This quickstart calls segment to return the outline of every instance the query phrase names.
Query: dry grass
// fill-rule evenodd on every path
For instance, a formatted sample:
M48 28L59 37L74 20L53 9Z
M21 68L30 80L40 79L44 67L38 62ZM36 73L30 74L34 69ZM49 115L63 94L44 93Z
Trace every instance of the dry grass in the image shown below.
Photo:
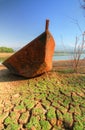
M73 71L74 67L73 69L74 61L72 60L63 60L61 61L54 61L53 64L53 70L56 71L68 70L72 70L73 73ZM85 60L80 60L79 62L78 69L78 73L85 73Z
M12 53L0 53L0 57L4 58L5 57L9 57L14 54Z

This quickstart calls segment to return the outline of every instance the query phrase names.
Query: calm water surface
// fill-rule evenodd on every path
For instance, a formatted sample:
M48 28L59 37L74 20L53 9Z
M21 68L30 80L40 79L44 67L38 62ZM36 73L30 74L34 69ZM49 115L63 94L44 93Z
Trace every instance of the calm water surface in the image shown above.
M73 56L74 55L66 55L60 56L54 55L53 58L54 62L56 60L69 60L74 59ZM84 59L85 58L85 54L82 54L80 58L80 59Z

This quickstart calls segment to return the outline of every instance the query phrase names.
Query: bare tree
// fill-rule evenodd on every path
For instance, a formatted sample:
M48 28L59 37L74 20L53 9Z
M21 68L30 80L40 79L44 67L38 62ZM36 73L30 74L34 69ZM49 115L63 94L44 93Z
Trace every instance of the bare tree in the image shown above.
M74 49L74 53L73 66L75 72L77 72L79 63L80 61L80 59L85 47L85 40L84 39L85 35L85 31L82 35L82 41L79 45L78 41L78 37L76 37L76 40Z
M85 9L85 0L78 0L79 4L80 4L81 8Z
M83 0L82 8L85 9L85 0Z

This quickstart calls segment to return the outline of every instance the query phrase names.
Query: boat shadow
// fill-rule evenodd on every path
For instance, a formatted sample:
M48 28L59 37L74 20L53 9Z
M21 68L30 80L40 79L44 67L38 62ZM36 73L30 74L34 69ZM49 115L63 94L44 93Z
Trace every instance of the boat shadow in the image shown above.
M26 78L16 75L12 74L8 69L4 69L0 70L0 82L9 82L22 80L26 80Z

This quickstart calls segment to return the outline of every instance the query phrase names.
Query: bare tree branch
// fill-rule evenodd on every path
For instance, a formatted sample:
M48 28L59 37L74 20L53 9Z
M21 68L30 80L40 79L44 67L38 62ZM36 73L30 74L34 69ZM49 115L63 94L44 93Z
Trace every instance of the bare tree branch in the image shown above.
M81 33L82 33L82 30L79 23L77 19L71 18L73 17L68 16L69 19L71 19L71 22L77 25L78 28Z
M85 9L85 0L78 0L79 3L81 8Z
M85 45L84 47L85 43L85 39L84 41L85 33L85 31L82 35L82 40L81 44L78 44L78 37L76 37L76 39L74 51L74 58L73 63L74 71L77 72L78 67L81 56L81 55L83 52Z

